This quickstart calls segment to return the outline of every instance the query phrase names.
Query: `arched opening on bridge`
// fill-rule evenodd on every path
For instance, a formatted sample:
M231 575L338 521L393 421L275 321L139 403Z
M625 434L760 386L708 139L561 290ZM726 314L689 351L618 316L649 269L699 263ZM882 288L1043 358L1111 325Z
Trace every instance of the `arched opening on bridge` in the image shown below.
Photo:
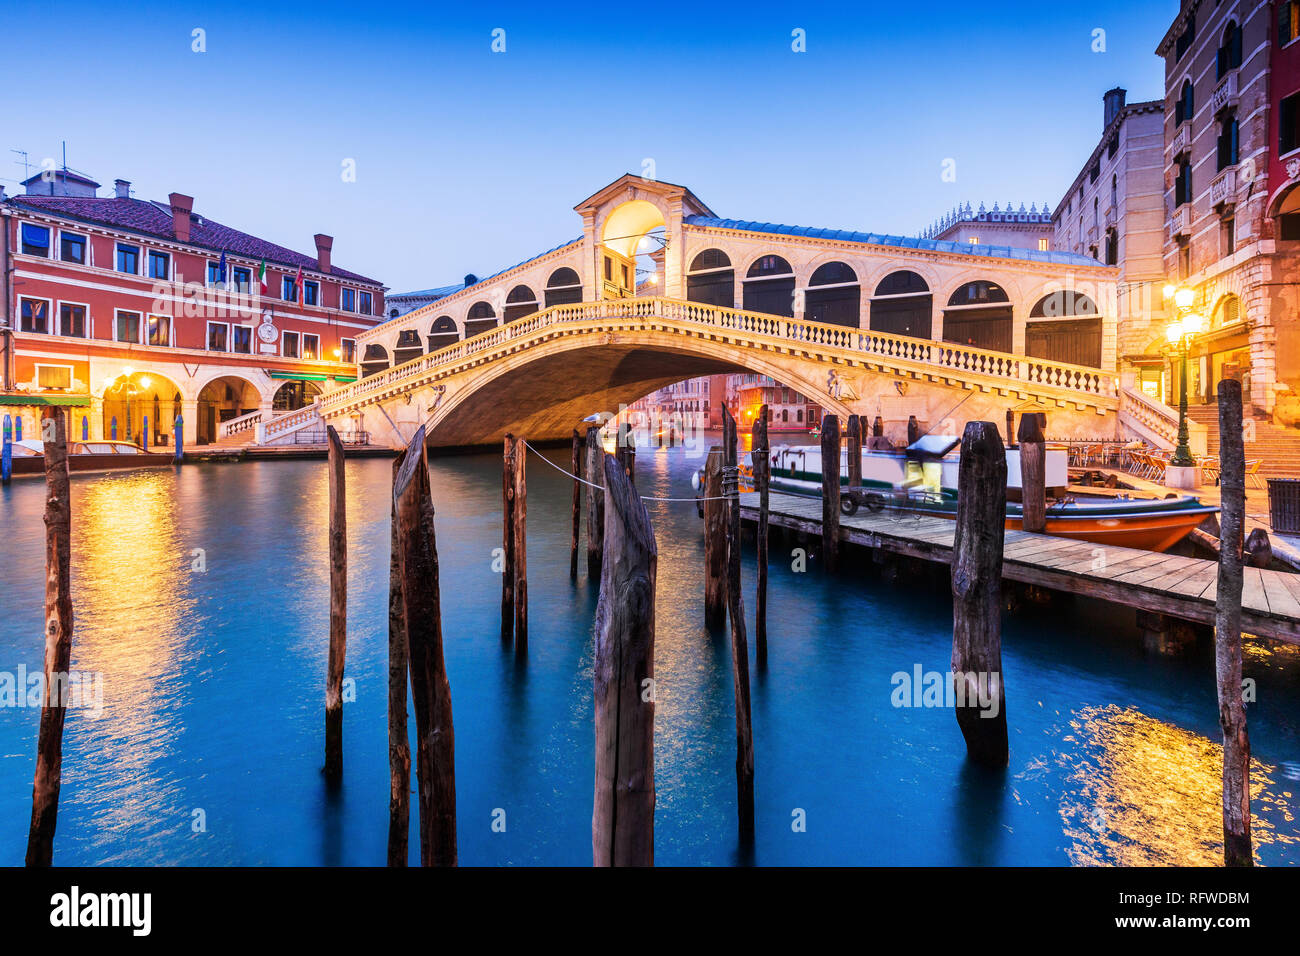
M428 343L428 352L434 352L454 344L459 340L459 334L454 320L449 316L444 315L435 319L431 326L427 337Z
M1047 360L1101 368L1103 325L1094 299L1083 293L1069 290L1058 290L1042 297L1031 309L1029 318L1047 321L1027 321L1026 326L1026 355Z
M875 331L930 339L932 332L933 296L925 280L917 273L901 269L888 275L877 285L870 303L870 328Z
M420 357L424 354L420 339L418 329L406 329L400 331L394 347L393 365L400 365Z
M1012 352L1013 334L1012 308L1006 291L998 284L983 279L963 284L952 295L944 314L944 340L951 343L971 346L982 349L1006 352Z
M752 311L793 318L795 282L794 272L788 261L777 255L765 255L756 260L749 268L743 284L743 308L747 311Z
M164 377L151 372L124 372L105 387L103 406L103 437L112 439L114 423L118 440L140 443L142 437L146 437L149 445L166 445L172 433L175 419L181 412L181 394L175 383ZM80 438L80 425L74 431L76 438ZM146 418L148 426L147 436L144 430Z
M539 308L536 295L530 287L521 284L514 287L508 294L504 311L503 323L509 323L527 315L537 312Z
M278 412L296 411L314 403L320 395L322 390L319 384L313 381L297 380L290 380L280 385L273 397L272 404L272 410Z
M467 314L465 324L465 337L468 338L496 327L497 323L495 311L490 303L481 300L472 305Z
M368 344L363 355L361 366L361 373L363 377L375 374L388 368L390 364L387 350L380 344Z
M856 328L860 326L861 292L857 276L853 269L845 263L836 261L823 264L815 270L810 278L806 298L805 317L810 321Z
M198 420L196 424L197 444L209 444L219 440L219 424L256 411L260 403L260 394L253 384L236 376L223 376L208 383L199 394L197 406Z
M612 210L603 224L599 264L602 298L623 298L636 294L638 283L638 270L647 277L647 294L656 294L662 290L663 231L666 224L662 213L654 203L640 199L634 199L620 204Z
M558 305L582 302L582 289L579 275L574 269L567 267L561 267L552 272L547 282L544 294L546 308Z
M719 249L706 249L695 256L690 265L687 276L687 300L709 305L733 308L735 304L735 272L730 259L726 253Z

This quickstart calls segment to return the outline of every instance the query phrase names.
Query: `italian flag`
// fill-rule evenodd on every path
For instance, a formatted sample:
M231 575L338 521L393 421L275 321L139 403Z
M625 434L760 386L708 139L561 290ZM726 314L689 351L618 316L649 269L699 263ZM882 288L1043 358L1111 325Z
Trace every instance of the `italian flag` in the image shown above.
M263 294L267 292L267 275L265 258L264 257L261 261L258 273L258 278L260 285L260 290Z

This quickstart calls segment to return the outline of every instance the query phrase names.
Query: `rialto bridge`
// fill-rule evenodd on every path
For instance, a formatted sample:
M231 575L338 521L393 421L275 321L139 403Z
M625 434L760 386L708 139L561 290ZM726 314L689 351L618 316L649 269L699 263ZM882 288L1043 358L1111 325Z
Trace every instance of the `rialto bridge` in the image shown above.
M575 207L583 222L583 236L481 281L476 279L422 308L384 323L358 337L361 378L320 398L319 414L342 430L364 430L375 444L403 444L424 423L434 447L497 443L507 431L538 439L561 438L592 412L613 412L660 387L699 375L746 370L771 376L832 412L882 418L891 437L904 435L909 415L928 427L980 418L1002 422L1008 409L1044 409L1052 437L1116 437L1127 429L1159 440L1170 431L1166 411L1120 385L1115 368L1115 269L1075 254L722 220L684 187L627 175Z

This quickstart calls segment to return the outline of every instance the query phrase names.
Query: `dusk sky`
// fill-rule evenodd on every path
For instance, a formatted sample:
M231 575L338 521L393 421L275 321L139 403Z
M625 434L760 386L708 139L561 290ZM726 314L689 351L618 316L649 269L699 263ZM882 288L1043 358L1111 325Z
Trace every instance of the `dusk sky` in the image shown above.
M381 280L396 292L447 284L470 272L485 276L580 234L574 204L650 158L660 179L686 185L722 217L913 234L958 202L1057 202L1100 137L1103 91L1124 85L1130 102L1162 95L1162 63L1152 52L1179 9L1175 0L1088 3L746 4L659 3L605 8L574 4L157 3L126 10L80 2L17 5L6 18L7 35L22 38L5 109L5 149L26 150L34 171L67 142L67 164L105 185L128 178L139 198L164 200L171 190L195 196L195 212L310 254L313 232L333 234L335 263ZM11 194L23 176L22 157L7 151L0 177ZM791 51L794 29L805 30L807 53ZM505 53L492 53L492 31L505 30ZM194 29L205 30L206 52L192 52ZM956 182L940 178L948 158L956 161ZM344 160L355 160L355 182L343 181ZM1097 28L1104 30L1105 53L1092 52Z

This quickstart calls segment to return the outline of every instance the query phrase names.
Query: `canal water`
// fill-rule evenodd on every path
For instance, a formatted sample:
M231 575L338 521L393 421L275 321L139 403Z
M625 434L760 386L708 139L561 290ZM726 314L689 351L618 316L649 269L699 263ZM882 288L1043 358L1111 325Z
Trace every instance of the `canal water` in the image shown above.
M693 503L650 502L659 548L656 653L656 862L663 864L1212 864L1219 860L1219 737L1211 647L1171 655L1145 650L1130 612L1066 603L1007 614L1002 635L1012 762L1004 774L971 769L953 713L944 707L900 706L896 675L948 671L952 607L943 575L911 572L891 581L864 560L847 559L838 575L824 574L812 544L802 571L797 541L773 540L769 609L770 658L765 671L752 665L757 837L747 850L736 839L733 703L727 637L702 628L702 540ZM348 463L349 622L347 674L356 695L345 707L345 782L334 792L321 779L327 634L326 473L323 461L216 464L73 478L74 670L102 676L102 707L69 712L55 858L56 864L383 865L387 830L386 633L391 461L371 458ZM460 861L468 865L589 864L593 775L592 626L597 587L568 577L570 482L534 455L529 462L530 653L521 666L499 639L500 461L487 455L432 460L446 657L454 706ZM1261 864L1300 863L1300 653L1251 643L1245 667L1257 700L1248 707L1255 770L1254 835ZM16 479L0 496L0 679L42 667L43 482ZM29 818L39 712L11 693L0 707L0 865L22 863ZM635 466L643 495L688 498L697 452L642 449ZM754 566L751 543L742 566L751 640ZM568 449L544 454L565 463Z

